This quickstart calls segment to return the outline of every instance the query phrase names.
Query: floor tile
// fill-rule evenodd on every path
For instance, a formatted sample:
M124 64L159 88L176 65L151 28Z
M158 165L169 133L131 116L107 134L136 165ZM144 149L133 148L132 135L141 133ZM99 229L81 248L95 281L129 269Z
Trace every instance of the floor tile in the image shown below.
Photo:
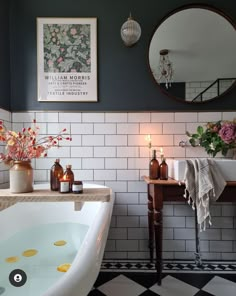
M158 286L156 282L156 272L123 272L100 272L93 289L87 296L225 296L236 296L236 273L213 273L179 272L163 273L162 286Z
M116 277L121 273L113 272L100 272L98 276L94 285L95 288L100 286L107 282L112 280L112 279Z
M236 274L222 274L220 275L221 277L236 283Z
M98 290L93 290L91 291L90 292L87 296L107 296Z
M118 275L118 276L114 278L110 281L96 288L107 296L137 296L144 292L147 289L126 277L127 276L122 275Z
M210 293L214 295L215 296L220 296L224 295L231 296L235 296L236 294L236 283L218 276L215 276L207 285L202 288L202 290Z
M193 296L216 296L214 295L209 293L201 290L196 294Z
M162 284L163 285L159 286L156 284L150 288L150 290L162 296L174 296L178 295L185 296L194 296L199 290L199 289L183 282L183 281L177 279L169 275L162 280Z
M137 296L160 296L160 295L149 290L146 290L145 292Z
M126 274L125 272L125 276L141 285L145 287L145 288L149 288L154 285L157 281L157 277L156 273L142 273L144 272L136 273L132 273L127 272Z
M205 261L203 262L202 266L198 266L195 261L189 260L165 260L163 264L163 271L167 273L169 271L173 272L174 271L178 272L179 271L188 271L190 272L195 271L200 273L204 273L208 274L210 270L216 273L221 273L225 271L234 273L236 270L236 262L222 261L221 262ZM129 272L142 271L151 271L155 272L155 262L150 263L150 260L119 260L118 262L113 260L106 260L102 261L101 271L112 271L121 272L129 270Z
M200 289L206 285L214 276L213 274L205 274L187 273L174 273L172 276L175 278L180 280L195 287Z

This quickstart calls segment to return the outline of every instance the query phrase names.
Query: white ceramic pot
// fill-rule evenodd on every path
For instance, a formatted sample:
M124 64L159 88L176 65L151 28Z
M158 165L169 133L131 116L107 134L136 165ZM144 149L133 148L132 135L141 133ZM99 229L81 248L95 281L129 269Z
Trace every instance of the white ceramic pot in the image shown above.
M33 190L33 170L30 161L14 161L13 165L10 169L10 192L13 193L23 193L32 192Z

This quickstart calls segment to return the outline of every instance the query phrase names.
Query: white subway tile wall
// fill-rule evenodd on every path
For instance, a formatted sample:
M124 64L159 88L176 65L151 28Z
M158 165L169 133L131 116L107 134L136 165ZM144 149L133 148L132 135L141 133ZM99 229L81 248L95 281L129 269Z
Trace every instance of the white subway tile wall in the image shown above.
M207 88L215 81L208 81L202 82L198 81L200 82L188 82L186 83L185 92L186 99L187 101L191 101L197 97L201 92L205 91L202 96L202 100L204 101L215 97L218 96L218 91L217 84L215 84L206 91L204 90ZM226 79L228 80L221 80L219 84L219 91L221 95L223 93L231 87L234 82L234 80ZM199 99L196 101L200 101L200 97Z
M195 132L197 126L206 122L224 119L232 120L236 115L236 111L226 112L145 112L141 113L129 112L114 113L110 112L101 113L61 112L29 112L11 113L0 109L0 118L5 120L7 125L19 130L30 125L35 118L40 128L40 134L54 134L65 127L72 138L72 142L62 142L62 147L49 150L47 158L33 160L35 182L48 182L50 168L57 157L61 159L61 165L71 164L76 178L88 183L96 183L112 187L116 198L108 240L105 252L105 259L149 259L148 238L147 199L147 185L142 181L142 176L148 174L148 167L151 154L145 136L151 134L152 146L158 150L162 147L168 163L168 158L207 157L203 149L199 147L195 148L189 146L184 148L179 147L179 142L186 139L185 131ZM163 212L163 254L165 259L194 259L195 243L194 214L189 206L181 202L165 202ZM213 260L235 260L236 256L235 230L236 222L236 205L227 203L219 204L215 203L212 207L212 227L201 233L201 250L204 259ZM6 187L9 181L8 168L0 163L0 187ZM5 148L0 144L1 151Z

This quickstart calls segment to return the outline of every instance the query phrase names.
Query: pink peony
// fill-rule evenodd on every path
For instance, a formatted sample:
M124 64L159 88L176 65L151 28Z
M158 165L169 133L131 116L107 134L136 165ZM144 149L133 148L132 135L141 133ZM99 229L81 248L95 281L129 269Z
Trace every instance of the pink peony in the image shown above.
M236 138L236 128L235 124L229 123L224 123L221 128L219 132L219 135L224 142L228 144L232 143Z

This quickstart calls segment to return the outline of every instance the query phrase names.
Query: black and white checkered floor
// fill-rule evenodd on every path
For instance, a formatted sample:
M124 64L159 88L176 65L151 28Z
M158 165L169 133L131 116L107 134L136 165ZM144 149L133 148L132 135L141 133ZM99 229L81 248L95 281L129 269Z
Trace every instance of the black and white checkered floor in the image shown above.
M165 266L162 279L162 285L158 286L156 282L156 274L151 265L149 265L149 269L145 271L131 268L129 263L129 269L125 269L124 265L120 264L118 269L112 269L110 263L108 269L104 269L104 264L91 292L87 296L170 296L236 296L236 276L235 265L229 264L220 264L216 265L212 264L212 268L208 268L210 264L207 264L207 268L200 270L193 270L193 268L189 270L184 269L175 270L175 265L170 263L171 269ZM185 266L185 264L178 264L180 266ZM143 265L140 263L139 267Z

